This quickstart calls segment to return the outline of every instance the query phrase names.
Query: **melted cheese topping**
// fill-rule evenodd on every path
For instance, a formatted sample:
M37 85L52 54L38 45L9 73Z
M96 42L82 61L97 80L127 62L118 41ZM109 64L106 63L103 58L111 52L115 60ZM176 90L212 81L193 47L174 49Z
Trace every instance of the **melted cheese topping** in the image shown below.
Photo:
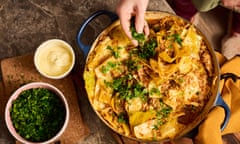
M86 84L86 89L91 102L94 108L104 119L111 127L120 133L125 135L144 140L161 140L169 138L173 138L188 126L179 121L181 116L189 116L186 107L192 107L192 112L196 109L201 110L208 99L208 94L211 87L210 76L207 74L212 74L212 61L205 42L201 35L197 31L194 26L176 17L169 16L158 20L148 21L150 32L149 39L146 40L146 44L150 38L156 40L157 44L155 48L155 55L147 59L140 58L136 51L143 47L134 47L124 34L119 25L111 29L107 35L102 35L101 40L95 47L94 51L90 55L85 68L84 77ZM204 61L201 61L203 51L207 51ZM191 121L187 121L186 123L191 123ZM207 64L208 68L204 68Z

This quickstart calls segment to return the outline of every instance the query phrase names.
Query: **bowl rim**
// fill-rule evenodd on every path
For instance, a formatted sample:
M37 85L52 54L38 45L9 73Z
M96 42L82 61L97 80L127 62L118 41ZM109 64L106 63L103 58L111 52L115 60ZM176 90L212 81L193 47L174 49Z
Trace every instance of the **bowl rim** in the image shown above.
M38 72L45 77L52 79L61 79L65 77L70 73L73 68L75 64L75 60L76 58L73 48L70 44L65 41L61 39L51 39L47 40L41 43L37 48L34 53L34 64ZM60 43L64 45L70 52L72 56L72 61L71 65L68 70L61 74L56 76L51 76L41 71L37 63L38 61L37 57L39 53L40 49L44 48L47 44L49 44L50 43Z
M68 103L63 93L56 87L51 84L44 82L31 82L20 87L16 90L14 92L10 97L7 102L5 109L5 121L7 128L11 134L16 139L22 143L35 144L46 144L51 143L57 140L63 133L67 127L68 126L70 114L69 107ZM13 101L17 99L20 93L24 91L29 89L33 89L34 88L45 88L53 92L58 96L60 97L63 103L66 110L65 121L62 127L56 135L49 139L45 141L41 142L32 142L25 139L17 133L12 123L9 109L11 108L12 104Z

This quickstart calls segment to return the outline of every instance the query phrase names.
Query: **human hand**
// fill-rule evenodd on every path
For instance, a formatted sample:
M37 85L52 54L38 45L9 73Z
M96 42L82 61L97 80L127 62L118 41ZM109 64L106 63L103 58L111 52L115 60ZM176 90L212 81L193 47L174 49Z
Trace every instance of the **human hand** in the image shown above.
M130 21L133 16L135 16L135 27L137 32L140 33L144 33L147 37L149 34L149 28L146 21L145 20L144 15L145 17L145 12L147 8L149 0L120 0L118 5L117 8L117 13L119 17L121 25L123 29L123 30L126 34L132 41L134 45L138 45L138 44L137 40L133 40L132 37L132 35L130 29Z
M224 6L230 9L240 9L240 0L222 0L222 2L223 6Z

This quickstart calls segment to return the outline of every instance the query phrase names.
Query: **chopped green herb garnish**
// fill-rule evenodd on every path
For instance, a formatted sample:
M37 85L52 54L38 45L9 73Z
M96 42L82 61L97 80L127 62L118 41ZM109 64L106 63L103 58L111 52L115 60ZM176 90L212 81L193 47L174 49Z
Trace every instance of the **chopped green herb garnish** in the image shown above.
M139 34L137 32L133 31L132 34L133 38L139 42L139 43L143 43L143 42L145 39L145 37L143 33Z
M178 81L179 83L183 83L185 81L181 78L179 78Z
M120 97L121 98L126 100L131 99L135 97L139 97L143 100L146 100L148 93L147 89L145 88L134 79L133 79L131 75L126 75L123 77L119 77L115 79L111 82L109 82L105 81L105 84L113 89L115 93L119 93Z
M157 111L157 115L156 113L157 119L157 123L155 124L153 129L155 129L155 130L159 128L159 126L163 125L167 120L168 116L171 112L172 110L172 108L165 104L161 101L160 102L161 110Z
M174 35L169 36L173 38L175 42L176 42L180 45L182 45L182 40L179 34L172 34Z
M153 125L153 130L158 130L158 125L154 124L156 125Z
M134 26L134 22L132 18L130 27L131 33L133 38L138 41L139 46L135 49L134 48L134 53L138 53L137 54L139 57L144 59L148 59L154 56L155 54L155 48L157 47L157 43L156 38L154 39L151 38L150 40L146 40L144 33L137 33L137 32Z
M121 123L127 123L127 119L125 114L124 113L120 113L117 117L118 122Z
M148 59L154 56L156 52L155 53L155 49L157 46L157 41L154 39L150 39L149 41L145 42L143 46L138 48L138 55L139 57L144 59Z
M111 47L112 46L107 46L107 49L111 51L113 56L117 59L118 58L120 58L119 49L120 51L121 47L117 47L117 49L116 50Z
M170 107L166 107L161 110L161 115L162 113L163 117L167 117L170 113L172 110L172 108Z
M126 61L125 65L126 65L129 71L139 70L141 67L142 66L138 64L137 60L133 60L129 59L130 60Z
M171 49L173 48L173 45L171 44L166 48Z
M137 33L137 32L135 28L134 24L132 21L130 28L130 29L133 39L137 40L140 45L144 43L145 39L145 37L144 33Z
M160 94L160 90L156 88L152 88L150 91L150 95L155 94L161 95Z
M11 119L16 130L22 137L30 141L35 142L41 142L49 139L56 135L56 134L61 128L64 123L65 119L66 111L64 106L62 102L56 94L46 89L40 88L33 88L35 89L24 90L20 95L13 103L10 113Z
M105 74L111 70L112 68L116 68L119 64L120 63L109 62L108 63L100 68L101 72Z

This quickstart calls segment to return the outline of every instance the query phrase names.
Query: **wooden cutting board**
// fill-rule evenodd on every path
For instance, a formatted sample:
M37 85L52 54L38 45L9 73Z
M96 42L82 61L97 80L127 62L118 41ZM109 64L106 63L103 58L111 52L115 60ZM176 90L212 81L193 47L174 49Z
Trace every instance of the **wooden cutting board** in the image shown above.
M0 104L1 102L0 107L0 115L3 115L4 113L5 104L4 106L3 103L4 102L6 102L6 98L4 96L4 92L3 83L4 82L0 81Z
M29 55L20 56L12 58L5 59L1 61L1 65L3 84L3 89L0 96L0 110L1 114L4 114L4 109L8 99L15 90L22 85L31 82L37 82L35 81L45 82L49 83L57 87L65 96L68 102L70 110L70 116L69 123L66 130L60 138L61 144L75 144L82 140L89 135L89 129L84 123L81 116L79 104L78 99L72 79L70 75L62 79L58 80L54 80L46 78L40 75L35 68L33 61L33 54L27 54Z

